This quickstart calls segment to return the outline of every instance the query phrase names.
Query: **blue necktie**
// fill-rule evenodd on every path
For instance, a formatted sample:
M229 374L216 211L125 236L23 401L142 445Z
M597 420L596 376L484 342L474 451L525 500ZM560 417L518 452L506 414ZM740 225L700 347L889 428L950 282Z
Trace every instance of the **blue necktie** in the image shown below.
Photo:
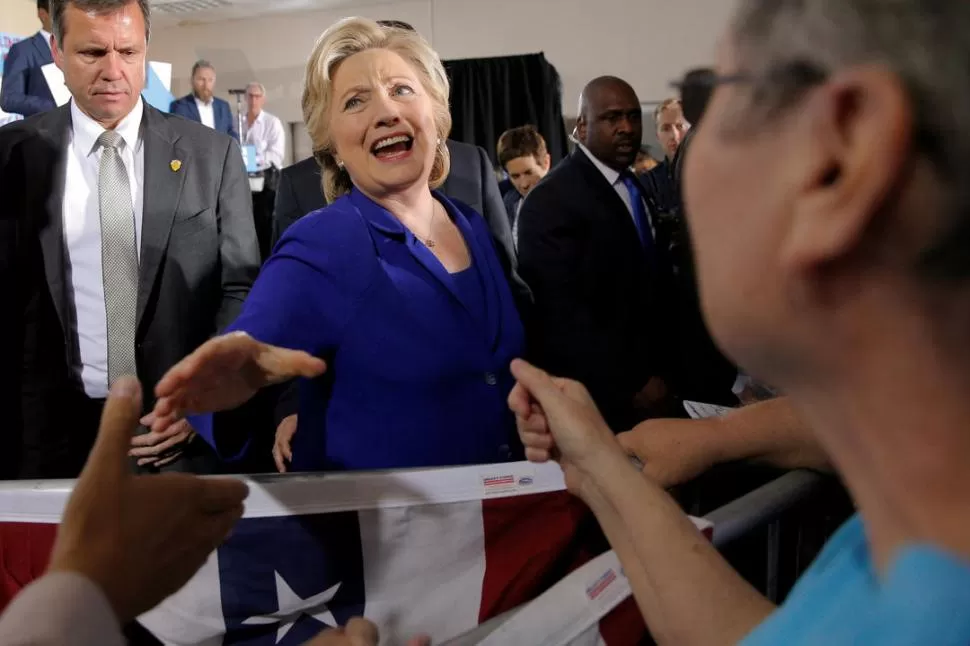
M642 192L639 184L634 177L628 174L624 174L621 179L629 192L633 214L633 218L640 237L641 243L648 257L652 255L652 251L654 242L651 229L643 199Z

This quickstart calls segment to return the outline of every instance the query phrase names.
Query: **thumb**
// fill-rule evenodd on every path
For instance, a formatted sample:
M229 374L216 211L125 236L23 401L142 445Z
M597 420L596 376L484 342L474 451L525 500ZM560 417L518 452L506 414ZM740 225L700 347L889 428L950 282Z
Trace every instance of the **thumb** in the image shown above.
M511 373L515 378L543 408L557 398L562 396L562 392L548 373L521 359L514 359L511 365Z
M101 482L108 480L120 480L128 475L129 469L127 456L130 449L131 438L138 422L142 404L142 394L141 387L137 379L131 376L124 376L117 380L111 389L103 410L97 439L87 461L82 477L87 474Z

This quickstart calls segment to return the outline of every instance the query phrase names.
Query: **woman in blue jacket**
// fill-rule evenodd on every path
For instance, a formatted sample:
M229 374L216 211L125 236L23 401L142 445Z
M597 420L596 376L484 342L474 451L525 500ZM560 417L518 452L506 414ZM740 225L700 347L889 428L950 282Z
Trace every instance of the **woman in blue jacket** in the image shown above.
M488 463L511 459L515 425L505 402L513 383L507 366L523 351L524 335L508 284L492 245L488 227L480 215L432 190L443 182L450 166L445 142L450 129L447 77L436 54L418 34L354 18L339 22L321 36L308 63L302 110L321 166L328 207L302 218L286 232L259 276L241 314L227 335L212 339L172 369L157 385L156 432L182 416L237 406L266 384L301 375L298 427L292 443L292 470L371 469ZM197 431L219 448L210 428L196 422Z

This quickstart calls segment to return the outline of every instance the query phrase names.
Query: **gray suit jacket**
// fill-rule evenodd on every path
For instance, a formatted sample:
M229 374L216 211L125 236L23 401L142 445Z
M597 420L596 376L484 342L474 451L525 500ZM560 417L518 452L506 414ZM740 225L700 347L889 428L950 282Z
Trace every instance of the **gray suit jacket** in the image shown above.
M145 410L153 407L153 386L170 367L236 318L258 270L259 259L248 182L237 142L198 123L156 111L146 103L142 125L144 152L144 201L137 308L136 353L139 377L145 386ZM12 292L8 302L16 304L0 319L0 365L24 366L21 371L10 371L13 384L0 389L0 411L21 411L21 416L1 425L0 452L14 463L0 464L0 475L27 477L75 477L82 463L66 454L79 451L65 435L89 433L90 429L69 428L66 422L74 412L68 404L82 388L74 366L78 365L78 346L68 259L62 229L64 165L71 121L69 105L0 128L0 191L6 207L0 214L0 283Z
M100 588L83 576L72 573L54 573L45 575L23 590L8 607L0 618L0 646L122 646L125 642L118 620Z

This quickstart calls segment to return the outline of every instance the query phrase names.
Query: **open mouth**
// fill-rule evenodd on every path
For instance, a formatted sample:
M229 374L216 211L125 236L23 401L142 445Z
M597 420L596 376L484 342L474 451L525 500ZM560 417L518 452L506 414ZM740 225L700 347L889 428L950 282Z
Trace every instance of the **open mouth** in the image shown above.
M413 138L407 135L402 134L386 137L375 142L371 148L371 153L375 155L378 159L394 159L408 154L411 150L414 142Z

